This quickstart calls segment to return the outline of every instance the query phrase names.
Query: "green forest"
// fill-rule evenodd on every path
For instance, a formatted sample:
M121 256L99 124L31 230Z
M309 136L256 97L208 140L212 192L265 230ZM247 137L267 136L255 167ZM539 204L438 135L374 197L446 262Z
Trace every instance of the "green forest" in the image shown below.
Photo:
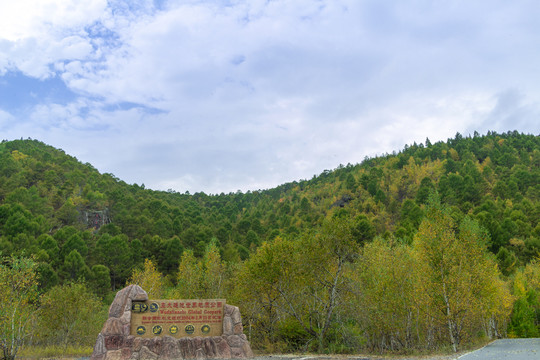
M81 347L90 352L116 292L128 284L140 284L152 298L224 298L241 309L245 332L257 352L308 352L331 353L460 351L499 337L540 337L540 137L515 132L459 135L444 142L412 144L396 152L325 170L314 178L290 182L272 189L221 194L156 191L137 184L131 185L36 139L4 141L0 144L0 341L3 359L11 359L32 349Z

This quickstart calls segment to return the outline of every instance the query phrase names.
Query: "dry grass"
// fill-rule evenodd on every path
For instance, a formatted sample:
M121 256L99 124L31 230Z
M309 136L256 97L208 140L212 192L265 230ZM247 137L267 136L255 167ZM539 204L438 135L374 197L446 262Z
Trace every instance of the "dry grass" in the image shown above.
M17 358L22 359L72 359L91 356L93 349L91 346L80 346L70 345L66 346L50 345L48 346L29 346L21 349L17 355Z

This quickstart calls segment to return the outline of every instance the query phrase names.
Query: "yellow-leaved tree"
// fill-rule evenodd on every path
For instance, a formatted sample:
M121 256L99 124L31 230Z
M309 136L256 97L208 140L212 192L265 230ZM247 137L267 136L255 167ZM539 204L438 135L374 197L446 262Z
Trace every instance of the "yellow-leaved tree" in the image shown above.
M513 293L515 300L512 311L512 315L508 327L508 337L538 337L540 334L540 323L538 317L540 310L540 258L537 258L532 261L523 269L518 270L514 276L512 281L513 285Z
M197 259L192 250L185 250L182 255L178 270L177 281L177 286L173 290L171 295L178 298L191 299L200 299L221 298L225 297L226 289L226 284L228 277L227 265L222 260L219 251L215 241L211 241L206 247L205 252L202 259Z
M373 242L366 244L362 251L362 256L356 263L354 287L355 300L354 304L357 311L351 313L369 335L366 339L370 348L377 348L381 351L397 351L412 348L420 342L421 332L417 311L420 305L418 296L415 292L416 284L416 278L415 265L410 246L402 243L392 238L386 239L378 236Z
M349 287L351 264L358 255L359 245L352 233L352 221L346 217L332 217L325 220L318 232L307 233L295 240L289 240L278 237L272 242L263 244L244 264L238 275L238 294L246 316L262 333L269 328L280 327L284 340L316 345L319 352L323 351L329 331L339 322L338 313L344 302L344 295Z
M203 292L201 286L202 271L200 262L198 260L191 249L188 249L183 252L178 270L177 281L177 285L173 292L173 296L177 298L192 299L200 298Z
M134 269L129 280L128 279L127 285L134 284L138 285L146 291L148 295L149 299L161 299L163 295L165 282L163 276L157 269L155 264L149 259L145 259L143 269Z
M540 292L540 253L539 256L533 260L528 264L527 265L524 270L524 275L529 285L537 291Z
M444 206L434 197L427 208L426 217L422 222L414 240L414 250L419 271L419 295L423 296L426 300L428 314L435 320L435 325L441 331L445 328L454 351L458 351L462 341L469 338L475 333L483 329L486 318L507 316L508 293L500 279L500 273L494 260L487 250L487 233L477 222L467 217L458 225Z
M270 351L281 350L275 348L280 343L276 340L277 335L278 323L285 315L282 293L292 293L294 289L297 289L296 282L300 280L291 270L294 265L295 244L278 236L271 242L264 242L253 255L242 264L236 279L236 286L233 293L234 299L242 307L244 320L248 322L250 339L253 334L256 343Z
M90 346L95 342L96 333L98 333L107 317L107 307L102 304L99 298L88 289L84 283L70 283L59 286L55 286L42 296L39 314L38 329L40 330L34 339L45 344L60 344L65 347L76 344Z
M225 291L225 282L227 278L227 269L221 258L219 250L215 242L210 242L206 249L205 253L203 257L202 266L203 273L202 282L203 294L205 298L223 298Z
M3 259L0 264L0 348L2 352L3 359L8 360L14 360L19 350L24 344L26 339L33 333L36 316L38 295L38 282L36 270L36 264L31 258L14 257Z

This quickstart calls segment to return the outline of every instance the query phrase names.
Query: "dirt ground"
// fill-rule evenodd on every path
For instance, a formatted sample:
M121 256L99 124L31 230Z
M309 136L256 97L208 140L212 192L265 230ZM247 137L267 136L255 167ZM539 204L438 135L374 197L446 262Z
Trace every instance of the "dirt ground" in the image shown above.
M454 354L446 355L417 355L413 356L399 355L375 355L371 354L367 355L360 354L338 355L320 355L314 354L310 355L306 354L282 354L260 355L256 354L253 360L455 360L469 352L465 351ZM86 357L61 357L39 358L45 360L90 360L90 357L84 356ZM18 357L21 360L36 360L38 358Z

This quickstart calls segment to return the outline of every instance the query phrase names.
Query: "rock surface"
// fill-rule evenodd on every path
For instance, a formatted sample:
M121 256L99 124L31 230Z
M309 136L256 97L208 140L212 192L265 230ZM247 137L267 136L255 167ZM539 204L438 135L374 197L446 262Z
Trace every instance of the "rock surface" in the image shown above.
M210 337L179 338L179 339L168 336L148 338L142 338L130 335L131 309L132 301L148 301L147 293L140 287L136 285L131 285L118 292L109 310L109 317L97 338L91 360L158 360L191 359L203 360L208 359L239 359L252 358L253 354L243 330L240 311L237 307L225 303L223 323L223 335Z

